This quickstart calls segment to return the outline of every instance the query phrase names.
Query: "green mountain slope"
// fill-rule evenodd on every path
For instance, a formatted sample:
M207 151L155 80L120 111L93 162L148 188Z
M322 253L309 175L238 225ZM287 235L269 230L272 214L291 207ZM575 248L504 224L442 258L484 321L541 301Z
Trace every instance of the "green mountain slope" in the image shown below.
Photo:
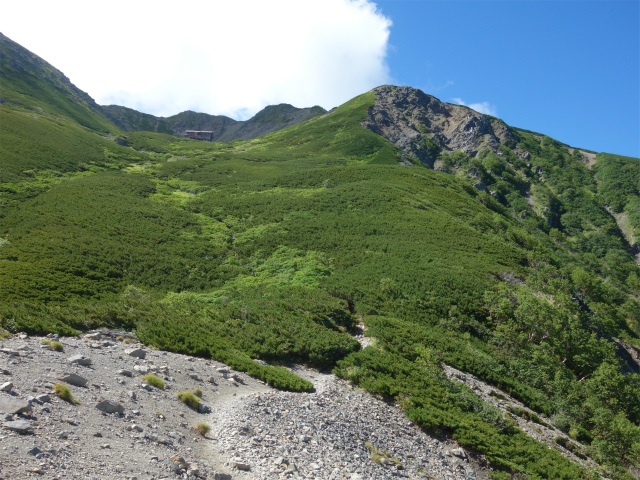
M225 116L186 111L169 117L156 117L152 115L141 113L129 108L113 105L101 107L107 114L111 118L126 131L143 131L172 134L182 138L185 130L199 130L212 131L214 141L225 142L242 139L246 140L254 138L300 123L327 112L319 106L308 108L296 108L287 104L281 104L266 107L249 120L245 121L237 121Z
M281 388L302 391L312 386L276 364L295 361L330 370L400 405L415 422L485 456L494 469L492 478L597 478L598 473L563 456L567 444L576 455L594 460L613 478L633 478L633 468L640 468L640 376L632 355L640 345L640 282L632 251L607 208L633 216L635 190L630 186L621 203L613 204L611 192L626 181L617 174L619 168L635 169L640 160L599 154L592 170L581 152L542 135L511 128L499 120L467 110L458 111L415 89L382 87L353 99L332 112L252 140L224 143L196 142L154 132L127 132L126 146L117 145L66 116L44 109L36 119L27 108L3 103L0 114L28 120L0 130L11 142L2 142L2 158L10 158L11 184L3 183L0 231L0 327L6 331L73 333L101 325L133 329L143 342L159 348L219 359ZM575 441L551 449L520 432L511 417L480 401L472 391L444 377L442 363L473 374L542 413ZM39 152L47 138L60 138L55 165ZM360 322L373 344L363 350L351 335ZM27 141L36 124L40 130L35 143ZM261 358L272 366L258 365L251 358ZM463 135L469 124L478 135ZM394 119L382 129L380 118Z
M8 102L19 105L29 110L42 111L69 118L83 126L99 132L106 133L118 130L106 117L99 106L87 94L76 87L58 70L39 57L30 52L0 33L0 103Z
M0 36L0 205L5 206L33 196L70 177L86 175L106 169L116 169L140 161L146 156L119 145L113 141L119 130L103 113L99 106L85 93L76 88L62 73L46 62L1 34ZM0 217L4 215L4 209L0 209Z

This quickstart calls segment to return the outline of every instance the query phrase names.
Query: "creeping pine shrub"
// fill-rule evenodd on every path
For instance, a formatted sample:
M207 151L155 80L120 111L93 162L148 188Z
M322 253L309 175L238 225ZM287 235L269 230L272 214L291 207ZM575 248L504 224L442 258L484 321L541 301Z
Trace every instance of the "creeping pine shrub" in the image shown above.
M202 422L197 424L194 428L195 432L199 434L204 437L205 437L210 430L212 428L207 424Z
M52 350L60 352L64 350L64 348L62 344L58 341L46 340L44 340L40 343L45 344L50 346Z
M142 380L146 383L159 389L164 389L165 385L163 380L152 374L147 374L143 376L142 375Z
M56 383L53 387L55 393L58 397L67 402L73 404L80 404L80 402L74 398L72 393L70 389L65 385L60 383Z
M182 391L177 393L177 397L186 405L193 410L198 411L200 399L191 392L187 391Z

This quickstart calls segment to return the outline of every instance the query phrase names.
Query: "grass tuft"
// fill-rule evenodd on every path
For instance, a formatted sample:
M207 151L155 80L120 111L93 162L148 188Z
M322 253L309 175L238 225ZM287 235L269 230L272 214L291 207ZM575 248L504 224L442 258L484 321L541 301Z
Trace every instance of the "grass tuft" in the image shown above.
M60 352L62 352L64 349L63 345L58 341L48 340L42 340L41 344L45 344L50 346L52 350Z
M200 400L199 398L195 396L192 392L186 391L182 391L177 393L177 397L186 405L193 410L198 411Z
M142 377L142 381L143 381L148 384L159 389L164 389L165 387L164 381L153 374L147 374L143 376Z
M55 394L60 398L65 401L72 404L78 405L81 403L74 398L72 393L70 389L65 385L60 383L56 383L53 387Z
M199 434L204 437L208 434L211 429L211 427L207 424L202 422L197 424L194 428L195 432Z

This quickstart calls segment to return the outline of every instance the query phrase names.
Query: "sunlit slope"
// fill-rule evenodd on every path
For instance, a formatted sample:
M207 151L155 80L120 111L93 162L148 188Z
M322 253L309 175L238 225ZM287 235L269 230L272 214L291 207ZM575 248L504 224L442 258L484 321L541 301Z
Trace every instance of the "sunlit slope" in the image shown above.
M640 458L638 377L620 352L621 340L639 346L640 288L635 262L606 205L616 184L616 165L601 155L596 178L579 152L543 135L509 129L509 144L491 143L474 157L441 149L422 127L420 140L434 156L438 171L404 161L409 154L361 125L377 98L373 91L357 97L331 113L256 139L226 143L196 142L151 132L128 132L116 145L98 124L89 125L91 107L76 111L72 92L58 105L47 91L38 105L3 103L2 162L0 226L0 326L5 332L70 333L101 326L134 329L145 345L220 359L283 389L309 390L311 385L282 368L260 366L252 357L274 363L292 361L330 370L402 406L415 422L486 456L497 479L520 477L566 479L589 478L582 468L520 432L511 418L479 401L472 392L443 377L441 362L471 372L545 415L571 439L574 451L607 467L612 478L630 478L627 469ZM351 335L358 321L373 335L372 346L363 351ZM631 214L634 192L630 190L624 202L609 207Z
M112 132L117 130L114 124L108 120L100 108L90 96L73 85L64 74L44 60L22 47L0 33L0 97L3 102L9 102L37 112L46 112L71 119L83 126L102 133Z
M6 103L0 106L0 154L2 161L0 168L0 188L16 192L38 188L35 181L39 176L44 181L46 177L52 177L111 166L124 165L139 161L144 155L123 147L80 125L68 118L57 117L46 112L36 112Z

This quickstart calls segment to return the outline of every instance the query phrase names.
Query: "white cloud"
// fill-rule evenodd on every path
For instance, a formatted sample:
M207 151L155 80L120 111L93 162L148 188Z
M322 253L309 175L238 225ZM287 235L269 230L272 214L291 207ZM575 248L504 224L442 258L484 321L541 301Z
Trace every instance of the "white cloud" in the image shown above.
M107 3L65 0L35 0L29 3L29 15L13 1L3 5L3 19L12 19L0 31L60 69L80 88L86 91L101 104L115 103L158 115L171 115L188 109L246 119L268 104L289 103L299 107L318 105L330 108L389 80L386 58L391 22L368 0L219 0L182 4L165 0L113 0Z
M485 102L467 104L460 98L453 98L453 101L460 105L468 106L470 108L480 113L489 115L493 116L497 116L497 110L496 106L489 103L485 101Z

